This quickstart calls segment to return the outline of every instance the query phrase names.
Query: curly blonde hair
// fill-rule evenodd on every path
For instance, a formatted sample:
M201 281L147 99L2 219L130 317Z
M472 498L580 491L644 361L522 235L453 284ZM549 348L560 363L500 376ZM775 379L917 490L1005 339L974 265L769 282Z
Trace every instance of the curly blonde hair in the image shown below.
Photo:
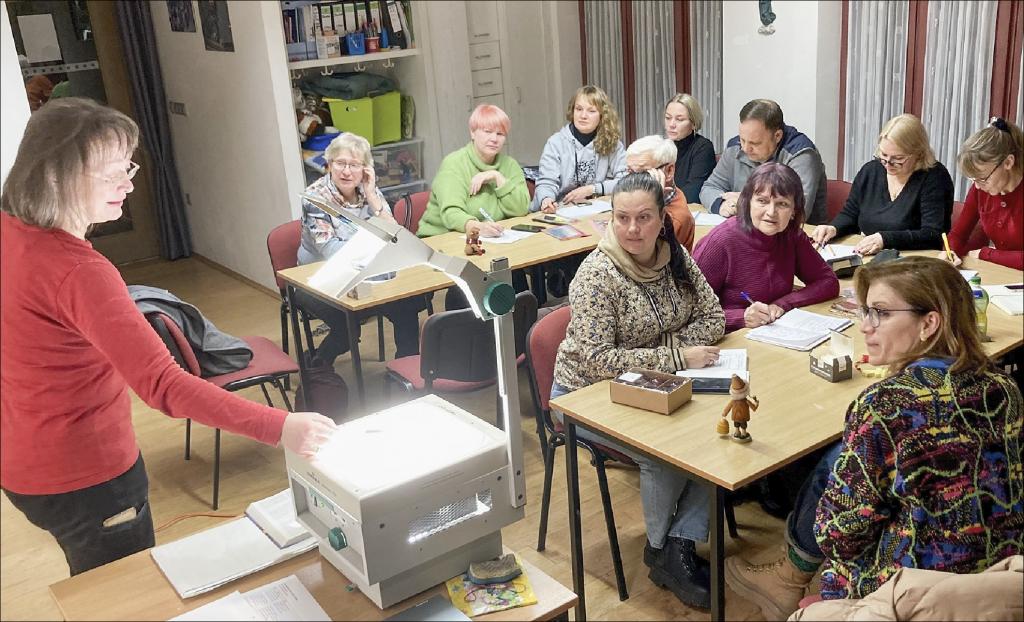
M600 156L607 156L614 152L615 148L621 137L621 129L618 114L605 91L599 87L591 85L585 85L577 90L569 101L567 109L566 119L569 123L573 122L575 103L580 96L584 96L589 103L598 109L600 116L600 120L594 142L596 153Z

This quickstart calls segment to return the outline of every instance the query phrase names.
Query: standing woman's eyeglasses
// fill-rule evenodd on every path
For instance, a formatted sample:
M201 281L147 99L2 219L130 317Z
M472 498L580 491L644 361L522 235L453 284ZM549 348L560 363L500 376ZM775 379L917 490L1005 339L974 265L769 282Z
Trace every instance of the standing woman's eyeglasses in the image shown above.
M128 168L119 174L115 174L110 176L106 176L94 174L87 174L87 175L101 180L112 185L116 185L132 179L136 175L140 168L140 165L130 160Z

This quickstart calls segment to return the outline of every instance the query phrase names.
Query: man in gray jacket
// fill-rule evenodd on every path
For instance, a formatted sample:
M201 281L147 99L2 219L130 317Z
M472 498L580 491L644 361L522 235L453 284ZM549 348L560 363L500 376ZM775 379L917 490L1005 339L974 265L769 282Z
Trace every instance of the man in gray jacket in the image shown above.
M813 142L795 128L784 124L782 110L775 101L764 99L756 99L747 103L740 111L739 135L731 139L711 175L701 187L700 202L711 212L727 217L735 214L739 194L755 167L766 162L778 162L791 167L800 177L804 191L806 221L810 224L827 223L826 204L826 180L823 162Z

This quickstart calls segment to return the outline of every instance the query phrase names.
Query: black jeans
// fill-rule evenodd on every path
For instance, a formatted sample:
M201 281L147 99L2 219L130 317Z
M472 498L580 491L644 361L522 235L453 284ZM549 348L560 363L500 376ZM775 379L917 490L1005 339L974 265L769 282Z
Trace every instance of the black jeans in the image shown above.
M148 482L142 454L128 471L109 481L72 492L44 495L24 495L4 490L11 503L27 517L30 522L54 536L64 552L72 576L154 546L155 542L152 518L148 498ZM105 527L104 522L131 508L136 511L136 517Z
M347 312L301 290L295 289L295 298L299 307L307 311L327 324L330 329L329 335L323 339L316 352L316 357L321 364L332 365L337 356L349 351ZM376 307L359 315L360 319L366 315L381 313L390 320L393 326L396 349L396 358L413 355L419 353L419 312L426 308L425 299L421 296L413 296Z

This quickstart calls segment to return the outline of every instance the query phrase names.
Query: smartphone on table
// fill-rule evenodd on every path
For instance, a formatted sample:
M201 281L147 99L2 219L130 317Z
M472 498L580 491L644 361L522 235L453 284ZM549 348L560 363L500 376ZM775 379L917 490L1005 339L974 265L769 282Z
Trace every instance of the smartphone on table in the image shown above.
M510 227L513 230L517 231L534 233L544 231L546 228L540 226L524 224L517 224Z

